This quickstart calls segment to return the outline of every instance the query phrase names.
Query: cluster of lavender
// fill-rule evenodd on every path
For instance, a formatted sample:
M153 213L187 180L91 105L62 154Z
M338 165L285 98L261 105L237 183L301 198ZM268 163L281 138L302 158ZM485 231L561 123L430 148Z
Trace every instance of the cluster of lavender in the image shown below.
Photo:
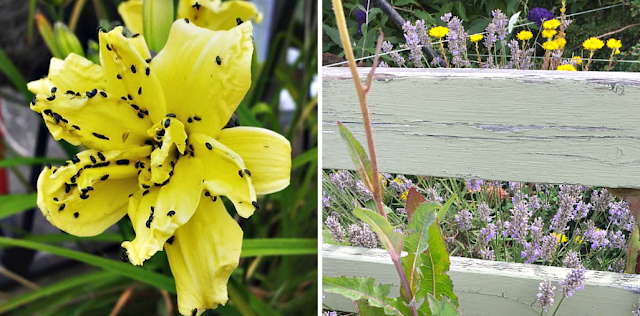
M579 291L584 289L584 282L586 278L585 274L586 270L585 268L580 266L571 270L564 280L557 283L561 288L563 296L555 309L557 310L564 299L572 296L577 289ZM550 307L554 302L555 291L556 287L552 285L551 281L545 281L540 283L539 288L539 292L537 295L537 300L540 307L546 312L548 307Z
M324 311L322 315L323 316L338 316L338 314L334 311Z
M325 219L325 224L328 228L334 242L340 244L347 242L352 246L356 246L370 248L378 248L378 235L370 229L369 225L365 223L353 224L349 225L348 232L344 230L338 218L342 216L335 211Z

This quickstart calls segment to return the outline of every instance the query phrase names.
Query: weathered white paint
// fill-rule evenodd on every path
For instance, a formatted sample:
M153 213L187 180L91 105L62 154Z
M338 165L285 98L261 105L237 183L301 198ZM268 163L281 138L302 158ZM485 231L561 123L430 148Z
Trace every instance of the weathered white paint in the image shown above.
M640 75L633 73L492 70L464 69L418 69L378 68L374 83L368 98L380 170L393 173L547 183L567 183L613 187L640 187ZM323 68L323 123L323 168L353 169L353 164L337 130L336 121L342 121L358 140L366 145L359 106L349 70L345 68ZM360 67L361 78L365 77L369 69Z
M531 316L540 315L540 309L536 302L536 296L540 282L550 280L557 287L554 307L549 310L554 310L562 295L557 281L563 280L571 269L525 264L489 261L457 257L451 257L451 265L449 274L454 284L454 292L459 297L461 315L485 316ZM576 292L573 297L565 299L557 315L604 316L632 316L633 304L637 304L640 297L640 275L635 275L594 271L587 271L584 290ZM323 264L323 276L340 276L374 277L378 283L393 284L391 292L394 297L399 295L398 276L386 250L339 246L324 244L322 248ZM353 302L339 295L324 292L325 296L323 303L329 310L355 311L355 306Z

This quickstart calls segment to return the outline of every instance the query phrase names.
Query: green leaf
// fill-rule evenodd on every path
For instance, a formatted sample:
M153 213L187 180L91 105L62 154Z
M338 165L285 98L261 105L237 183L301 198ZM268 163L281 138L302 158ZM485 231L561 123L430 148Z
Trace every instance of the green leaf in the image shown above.
M244 239L242 248L241 257L266 256L297 255L312 255L317 254L318 242L316 238L302 239L304 238L272 238L268 239Z
M392 248L398 256L401 253L403 241L403 237L401 234L394 232L394 228L391 225L383 216L371 210L358 207L353 211L355 216L371 226L371 229L377 233L383 245L390 253Z
M435 203L422 203L418 208L411 223L409 223L408 228L412 231L411 238L406 239L413 239L414 243L412 244L415 246L410 249L414 254L419 254L423 252L428 248L429 236L428 230L431 224L433 224L436 220L436 209L440 206Z
M174 6L172 0L144 0L143 5L143 34L146 42L149 48L157 53L164 47L168 38L171 27L174 21Z
M78 39L74 33L65 25L61 22L56 22L54 25L54 34L58 49L59 49L61 54L66 58L69 54L74 53L84 57L85 56L84 51Z
M428 229L436 221L436 210L439 206L435 203L421 203L413 215L413 219L409 224L408 228L409 236L405 238L404 249L408 253L406 257L402 258L402 263L403 269L407 277L412 292L410 297L414 296L420 277L420 272L418 268L422 265L422 257L420 254L425 251L428 247L429 236ZM401 288L401 295L408 297L404 292L404 288Z
M446 214L448 210L457 197L457 196L454 192L453 194L447 202L442 206L438 212L438 219L444 219L444 217Z
M429 294L427 297L428 302L428 306L432 315L435 316L460 316L459 312L445 296L439 302L433 295ZM426 308L427 304L422 304L420 311L425 312L427 311L423 310Z
M48 163L57 164L62 164L66 161L64 159L44 157L18 157L16 158L9 158L0 160L0 168L13 167L23 165L31 165Z
M14 87L20 91L27 100L30 100L31 93L27 90L27 82L17 68L2 49L0 47L0 71L13 83Z
M394 2L394 6L403 6L408 4L412 4L419 5L413 0L399 0Z
M294 158L292 162L292 170L294 170L309 163L313 161L317 161L318 151L317 147L308 150L302 154L299 155Z
M439 222L437 221L430 225L428 232L429 234L429 247L420 255L423 263L420 267L421 277L419 283L419 289L416 296L416 301L426 298L427 294L431 294L438 298L445 296L452 300L454 306L458 307L458 301L456 296L453 292L453 283L446 273L450 266L449 255L446 249L444 241L441 234Z
M38 11L35 16L35 21L38 28L40 34L49 50L53 56L62 59L66 58L62 54L60 50L57 45L54 33L53 28L48 20L45 15Z
M28 303L30 303L45 297L49 296L90 283L94 283L101 280L109 279L113 280L119 278L116 274L106 271L98 271L77 276L65 279L34 291L13 298L0 306L0 313L6 312Z
M18 194L6 195L0 196L0 219L3 219L26 210L33 208L36 206L37 193L32 193L30 194Z
M128 264L77 251L35 242L2 237L0 237L0 244L11 246L20 247L47 252L53 254L83 262L100 268L153 286L175 294L176 292L174 280L170 277Z
M397 302L392 299L387 298L390 291L390 284L382 284L374 286L375 278L366 278L346 277L342 276L333 278L331 277L323 276L323 291L340 294L354 301L363 299L367 301L370 306L383 308L388 315L397 315L408 316L411 314L402 311L401 307L397 305ZM388 300L396 304L396 306L387 303Z
M372 171L372 165L364 148L353 136L340 121L338 123L341 137L347 146L350 155L353 161L360 178L371 192L374 192L373 187L373 181L379 181L376 174L375 180Z
M340 37L339 31L338 30L327 25L323 23L322 27L326 34L330 37L333 42L337 44L341 49L342 47L342 43Z
M379 307L371 306L366 299L362 299L355 301L355 302L358 313L359 316L381 316L385 315L385 313L384 309Z
M419 9L415 9L413 12L417 17L423 20L427 21L431 19L432 19L431 15L428 13Z

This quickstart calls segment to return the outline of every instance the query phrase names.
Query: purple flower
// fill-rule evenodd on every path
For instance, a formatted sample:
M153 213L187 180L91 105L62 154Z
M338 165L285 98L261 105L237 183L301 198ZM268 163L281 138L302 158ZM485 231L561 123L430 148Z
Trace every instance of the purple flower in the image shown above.
M566 254L564 259L563 260L563 267L568 268L574 269L582 267L581 261L579 258L579 253L573 250L569 250Z
M534 262L540 256L541 252L540 245L531 243L526 241L522 243L524 247L524 249L521 253L522 259L525 259L525 263L529 264Z
M492 217L493 211L488 205L486 202L482 202L478 207L478 213L479 217L483 222L487 223L492 221Z
M492 223L488 223L487 227L483 227L480 231L477 238L478 244L482 247L486 247L490 241L494 238L495 238L496 232L496 225Z
M591 203L586 203L586 205L583 201L579 201L576 206L576 211L577 219L581 219L587 217L588 213L591 208Z
M323 189L323 196L322 201L323 199L323 205L326 209L327 208L330 206L330 202L331 198Z
M346 233L339 222L337 217L333 216L328 216L325 222L325 223L329 229L332 236L333 241L338 242L336 243L341 243L345 241Z
M558 237L554 235L550 234L551 235L544 236L542 242L542 243L540 251L540 255L541 259L545 262L550 262L552 259L556 251L557 241Z
M555 17L552 12L547 9L538 7L536 7L531 9L527 15L527 19L531 22L537 23L536 24L540 27L542 26L543 22L548 20L555 19Z
M452 17L451 13L446 13L441 19L446 22L449 29L449 31L446 36L448 43L448 47L453 57L452 60L452 64L460 67L465 66L469 66L469 62L466 60L467 50L467 33L464 29L462 22L458 17Z
M410 49L410 57L409 59L413 62L413 66L417 68L422 68L422 58L423 56L421 48L421 43L417 28L414 24L413 26L410 21L406 21L402 27L406 43L404 46Z
M557 288L554 286L552 286L551 281L544 281L546 282L541 282L539 286L539 292L537 295L538 300L540 307L544 309L545 313L547 310L547 306L551 306L554 302L553 296L555 295L554 290Z
M390 42L386 41L382 43L382 49L384 52L389 54L389 55L399 67L405 66L405 60L398 52L394 51L393 50L393 46ZM388 174L383 174L383 176L388 175ZM386 179L390 179L390 175L389 176L389 178Z
M605 211L607 206L613 201L614 197L605 189L603 189L600 193L596 190L595 189L592 193L591 200L592 207L594 211L599 212L597 211L603 212Z
M628 203L624 201L618 202L613 202L609 204L610 209L609 210L609 218L613 223L615 225L623 227L626 231L632 231L635 225L635 221L631 215L629 208Z
M349 234L348 241L352 246L357 246L369 248L377 248L378 244L378 234L370 230L370 226L366 223L362 223L362 228L359 224L354 224L350 225L348 230Z
M352 176L348 171L339 171L331 174L330 177L331 181L336 188L340 191L344 191L351 190L355 189L355 185L356 185L355 181Z
M607 237L608 233L607 230L594 229L596 230L589 232L585 233L585 235L589 234L590 236L591 248L594 249L607 247L610 243L609 239Z
M532 240L532 242L539 244L542 242L543 235L544 233L543 229L543 225L544 225L541 217L536 217L530 227L530 233Z
M362 180L358 180L360 181L357 181L355 191L358 198L364 203L365 203L370 200L373 199L373 195L369 189L367 188Z
M507 27L508 21L507 16L498 9L492 11L493 19L493 23L496 25L498 37L500 40L504 40L506 36L507 32Z
M633 309L632 314L636 315L640 315L640 298L637 307L634 303L634 311Z
M626 241L625 235L623 235L622 231L619 230L614 233L615 232L611 231L610 230L608 238L610 241L609 248L614 249L612 248L623 249L627 246Z
M517 204L513 206L515 207L511 210L512 214L510 217L510 222L505 222L505 230L508 230L510 236L520 242L524 241L528 233L529 227L528 222L531 215L531 211L528 208L525 201L521 201Z
M582 267L580 268L574 269L569 273L564 281L557 282L560 285L562 285L562 292L566 298L572 296L575 290L583 290L584 288L583 281L586 279L585 274L586 268Z
M465 179L467 184L468 191L480 191L481 187L482 186L484 182L483 180L469 179Z
M481 250L480 249L481 256L482 254L482 259L485 260L495 261L496 260L494 250L490 250L489 248L485 248Z
M367 12L363 10L359 9L356 9L356 16L358 23L358 28L357 32L359 35L363 35L361 28L362 28L362 25L366 23L367 16Z
M460 226L461 230L467 230L471 228L471 222L473 218L473 216L471 212L465 209L459 212L459 213L455 215L455 219L456 221Z

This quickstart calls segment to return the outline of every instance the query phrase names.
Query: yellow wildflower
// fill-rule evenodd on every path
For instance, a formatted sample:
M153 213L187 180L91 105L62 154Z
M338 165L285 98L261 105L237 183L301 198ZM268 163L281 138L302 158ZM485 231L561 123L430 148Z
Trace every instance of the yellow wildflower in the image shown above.
M483 34L473 34L475 35L471 35L470 38L471 42L477 42L483 39Z
M620 50L618 49L617 48L614 52L615 56L616 55L620 54Z
M385 177L384 178L382 174L379 174L380 181L382 185L383 186L387 186L388 181Z
M228 1L214 0L180 0L178 6L177 19L187 18L192 22L198 26L214 30L229 30L237 25L237 19L244 21L254 20L258 23L262 21L262 16L253 3L247 1L235 0ZM141 34L143 33L142 10L143 0L130 0L121 3L118 7L118 11L128 29L132 32Z
M28 89L36 95L30 109L41 114L47 127L57 141L62 139L74 145L83 145L87 148L60 167L47 166L39 175L37 203L44 216L59 229L76 236L96 236L128 214L136 234L134 240L121 243L126 250L123 258L138 266L159 251L165 250L176 284L179 312L184 315L200 315L206 310L227 302L227 280L239 263L243 231L226 209L219 196L226 196L240 216L246 218L258 210L257 196L279 191L289 186L291 163L289 141L279 134L262 128L244 127L224 128L251 85L251 63L253 52L252 23L248 21L225 31L212 31L180 19L173 23L166 46L152 59L143 36L125 37L122 26L99 34L101 66L72 53L64 60L52 58L48 77L28 83Z
M599 39L592 37L583 42L583 48L592 52L596 50L600 49L604 46L604 42Z
M584 241L582 237L578 235L577 237L576 235L575 242L578 244L583 244Z
M543 23L543 28L547 30L554 30L558 28L561 24L561 22L556 19L550 19L552 20L548 20Z
M430 36L441 38L447 35L449 31L450 30L446 27L439 26L431 29L429 31Z
M577 65L581 65L582 63L582 58L579 56L576 56L572 57L572 59Z
M621 48L621 40L617 40L613 38L610 39L606 41L608 42L606 44L608 48L613 49L617 49Z
M406 201L408 195L408 191L406 191L402 193L401 198L403 201Z
M555 233L551 233L556 237L556 243L563 243L567 241L567 237L563 234L559 234L554 232Z
M561 37L559 38L558 38L554 41L558 44L559 48L564 48L566 44L566 39L565 39Z
M554 41L546 41L548 42L544 42L542 45L545 50L555 50L559 48L558 43Z
M567 8L561 8L560 11L561 13L565 13L566 9Z
M549 39L553 37L557 32L556 30L552 29L546 29L542 31L542 36Z
M518 39L523 41L531 39L533 36L532 32L524 30L517 34L517 37Z
M569 64L565 64L567 65L562 65L558 66L557 70L562 71L576 71L576 69L573 65Z

